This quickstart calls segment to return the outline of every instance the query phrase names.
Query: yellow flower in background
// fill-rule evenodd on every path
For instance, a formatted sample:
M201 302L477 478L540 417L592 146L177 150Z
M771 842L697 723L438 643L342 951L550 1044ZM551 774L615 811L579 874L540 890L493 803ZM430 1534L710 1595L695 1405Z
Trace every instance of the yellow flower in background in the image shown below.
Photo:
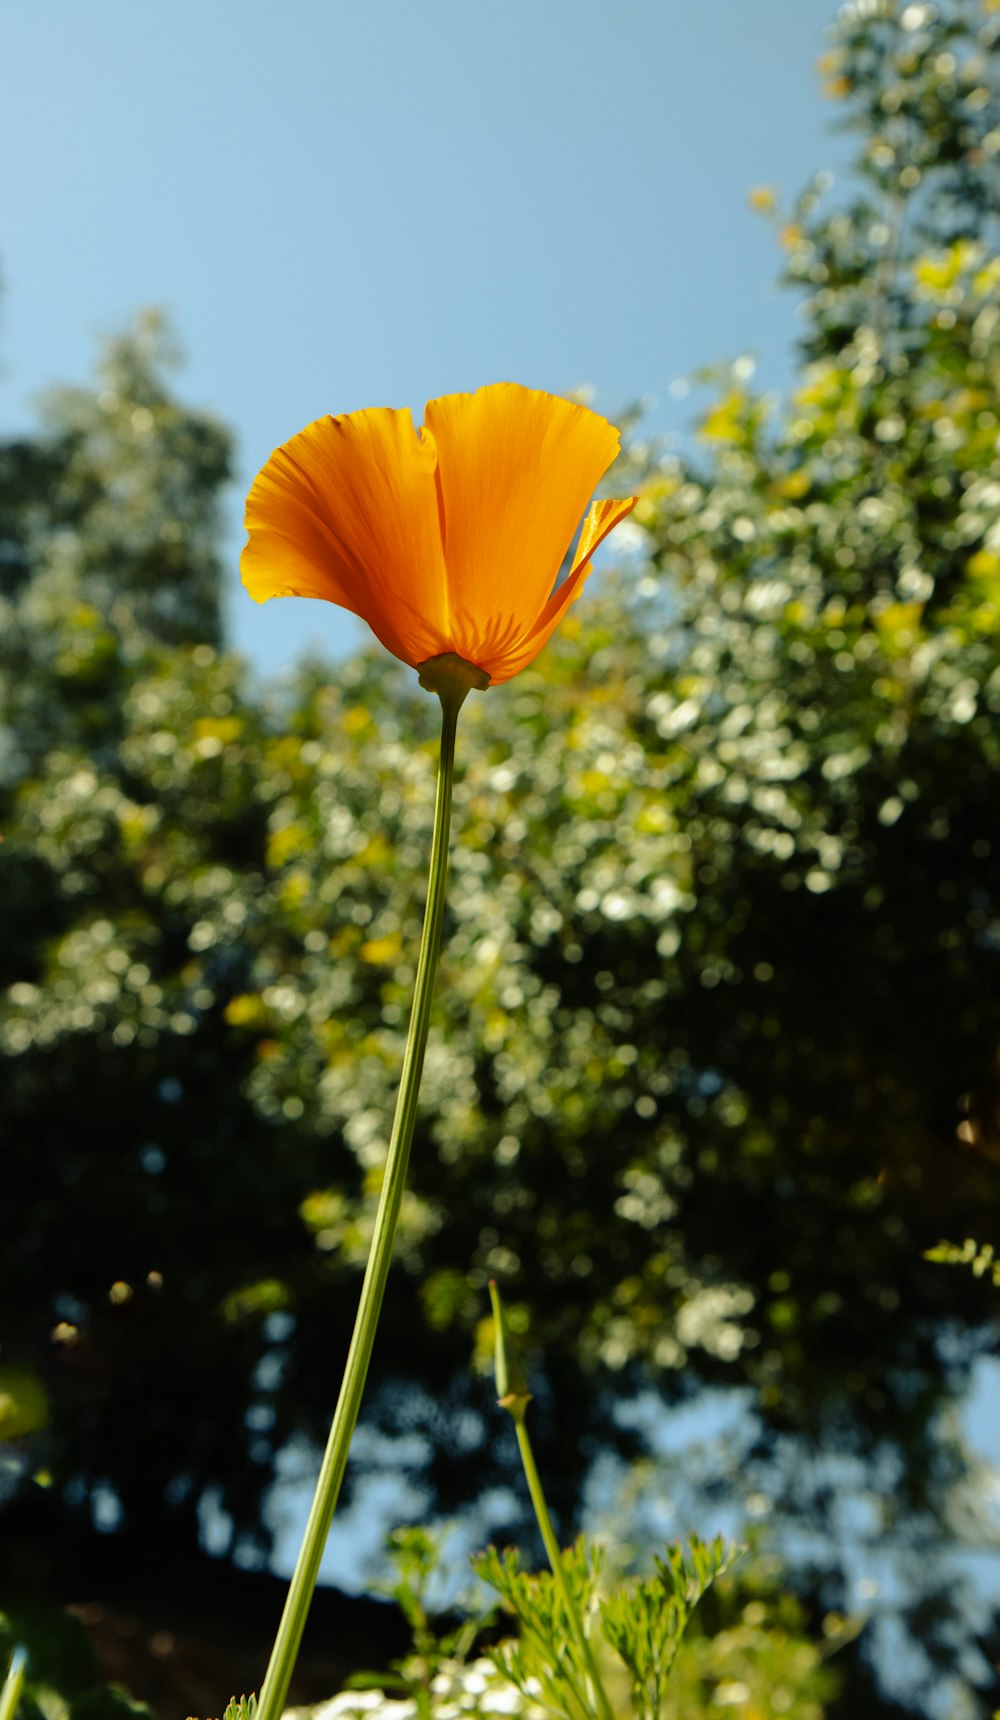
M583 586L594 550L635 505L636 498L595 502L587 512L570 572L558 589L553 588L585 506L619 452L619 434L607 421L583 406L510 383L429 401L419 433L408 410L378 408L317 420L274 452L253 483L246 505L248 540L240 563L244 583L256 601L290 595L324 598L361 616L388 650L414 668L450 652L482 669L494 683L507 680L534 660Z

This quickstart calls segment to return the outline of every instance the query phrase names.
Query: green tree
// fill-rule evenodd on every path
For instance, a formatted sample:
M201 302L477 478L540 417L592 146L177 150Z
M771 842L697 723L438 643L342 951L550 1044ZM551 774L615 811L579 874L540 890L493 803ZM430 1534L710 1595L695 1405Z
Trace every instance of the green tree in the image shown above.
M261 713L248 701L239 666L216 653L220 627L219 490L228 473L228 436L215 422L180 407L166 389L162 332L149 320L109 349L95 391L69 390L53 399L42 435L6 449L3 465L4 622L2 700L6 733L2 908L5 1171L16 1202L4 1261L5 1355L33 1366L53 1404L38 1454L68 1512L124 1522L138 1539L197 1544L198 1503L207 1481L222 1476L235 1496L256 1494L264 1429L248 1441L245 1419L257 1396L254 1371L270 1348L264 1326L285 1304L273 1257L294 1255L298 1224L278 1138L241 1095L242 1064L223 1014L230 993L245 989L265 905L260 889L266 817L257 795ZM237 1157L244 1174L224 1174Z

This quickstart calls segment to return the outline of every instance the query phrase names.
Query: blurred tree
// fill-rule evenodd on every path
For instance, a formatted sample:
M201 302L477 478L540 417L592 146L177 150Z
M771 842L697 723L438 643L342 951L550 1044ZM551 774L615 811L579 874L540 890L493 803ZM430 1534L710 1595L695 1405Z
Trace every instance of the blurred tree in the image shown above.
M996 855L1000 852L1000 422L998 9L968 0L843 7L823 76L860 136L858 184L832 204L816 186L776 223L803 314L802 373L786 406L757 397L737 365L700 421L702 452L684 459L632 447L643 495L637 573L577 615L538 668L466 707L447 953L395 1283L376 1357L370 1421L426 1437L423 1478L445 1508L482 1496L511 1461L468 1356L486 1360L485 1279L498 1274L537 1351L540 1448L566 1518L599 1448L641 1449L621 1410L651 1386L662 1405L711 1381L749 1387L756 1413L741 1476L817 1531L827 1596L845 1598L837 1541L846 1492L863 1501L870 1553L908 1560L927 1689L971 1651L955 1635L961 1585L929 1602L924 1577L955 1521L966 1459L944 1422L990 1320L989 1286L922 1261L941 1234L995 1241L1000 1124ZM9 1488L46 1466L57 1510L112 1528L132 1544L215 1547L246 1559L267 1545L273 1476L324 1435L377 1193L405 1025L433 791L435 711L381 655L304 668L292 687L262 699L219 649L218 490L227 470L225 436L166 393L153 330L116 346L96 392L61 396L42 435L0 452L6 786L0 1032L12 1215L0 1273L7 1363L45 1386L50 1424L21 1441Z
M234 1447L232 1419L242 1424L254 1397L253 1372L265 1350L260 1321L283 1305L279 1288L245 1291L259 1316L252 1329L235 1318L227 1295L293 1252L299 1229L274 1131L240 1095L242 1065L221 1012L229 993L247 987L246 921L256 921L266 819L256 792L259 713L244 700L239 665L216 656L220 628L219 489L228 474L228 436L210 420L180 408L165 390L163 332L150 318L108 351L95 394L69 390L52 400L44 435L4 449L2 476L4 831L0 958L5 993L4 1170L17 1206L4 1259L5 1358L34 1359L55 1408L43 1456L65 1505L158 1541L196 1542L198 1502L207 1477L226 1471L238 1491L255 1498L260 1453ZM219 1169L239 1154L246 1174L228 1181Z

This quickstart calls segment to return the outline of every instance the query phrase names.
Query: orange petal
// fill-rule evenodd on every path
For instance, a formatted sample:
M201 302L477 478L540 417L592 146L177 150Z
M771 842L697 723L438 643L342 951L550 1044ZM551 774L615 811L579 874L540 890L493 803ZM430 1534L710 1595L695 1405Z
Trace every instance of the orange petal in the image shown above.
M572 570L565 580L552 595L531 631L518 647L502 655L492 663L488 660L481 665L489 672L495 684L509 679L529 664L548 641L570 605L580 594L591 569L591 556L603 540L635 507L638 497L634 496L623 500L605 500L594 502L584 522Z
M513 384L497 384L470 394L449 395L427 403L426 421L437 448L443 537L451 616L452 650L482 666L522 642L544 608L584 507L620 448L618 432L605 420L582 406Z
M603 499L593 503L584 519L569 578L575 575L590 559L597 548L617 525L630 514L637 504L638 495L622 500Z
M250 535L240 563L244 582L255 600L290 594L321 597L361 615L388 649L412 665L450 648L446 586L440 533L433 443L416 435L409 410L374 409L314 422L275 452L254 481L247 502L245 522Z

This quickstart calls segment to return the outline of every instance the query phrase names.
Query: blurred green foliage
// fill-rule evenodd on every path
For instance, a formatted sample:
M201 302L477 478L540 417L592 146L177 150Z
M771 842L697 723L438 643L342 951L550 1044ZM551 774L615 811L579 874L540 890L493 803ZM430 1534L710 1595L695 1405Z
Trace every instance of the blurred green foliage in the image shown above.
M430 1720L441 1681L466 1665L468 1655L493 1615L493 1609L464 1602L458 1611L448 1615L441 1611L441 1593L447 1593L448 1581L442 1566L443 1535L419 1525L407 1525L391 1532L385 1550L391 1577L378 1585L379 1591L392 1599L402 1613L411 1634L410 1652L375 1671L358 1670L346 1683L347 1690L378 1690L411 1700L419 1720Z
M151 1709L131 1697L119 1685L98 1683L93 1649L82 1623L66 1613L23 1608L0 1614L0 1667L17 1664L24 1666L15 1707L4 1720L9 1720L58 1720L152 1720Z
M607 1588L601 1583L604 1556L600 1546L580 1539L562 1554L565 1591L552 1571L525 1572L518 1549L489 1547L472 1561L476 1574L497 1592L516 1625L517 1635L492 1652L492 1662L520 1694L527 1707L537 1698L545 1712L566 1720L588 1720L598 1710L593 1698L589 1664L582 1651L587 1642L602 1663L599 1674L610 1696L613 1713L628 1713L636 1720L659 1720L666 1700L668 1684L686 1628L700 1600L715 1580L739 1557L740 1549L726 1547L721 1538L707 1544L693 1536L688 1550L676 1544L654 1560L654 1575ZM586 1641L578 1646L567 1599L582 1623Z
M979 1248L973 1238L967 1238L961 1246L943 1242L926 1251L925 1258L943 1264L968 1266L976 1277L981 1277L988 1274L994 1286L1000 1288L1000 1262L997 1258L992 1244L986 1244Z
M601 1548L579 1542L563 1558L579 1611L591 1617L591 1635L601 1656L601 1672L615 1716L717 1716L720 1708L735 1708L750 1720L788 1714L795 1720L821 1720L838 1689L838 1677L829 1660L852 1634L847 1621L829 1616L813 1641L800 1605L779 1587L772 1561L756 1557L730 1574L722 1547L694 1539L686 1554L677 1546L655 1561L656 1575L642 1579L604 1572ZM581 1669L575 1664L562 1603L549 1575L525 1573L515 1552L490 1549L472 1562L480 1575L503 1596L503 1611L495 1626L466 1601L457 1612L441 1615L431 1603L431 1592L443 1573L441 1537L422 1528L394 1534L387 1554L395 1576L391 1589L413 1629L413 1653L386 1673L360 1674L339 1696L310 1710L313 1720L359 1720L362 1714L394 1715L396 1720L453 1720L461 1714L476 1720L512 1713L539 1720L545 1715L586 1716L591 1710L581 1692ZM358 1688L370 1693L360 1704L351 1695ZM385 1707L370 1696L371 1691L384 1692Z
M446 1508L479 1496L509 1469L510 1447L487 1431L488 1277L503 1279L512 1317L538 1343L538 1445L567 1519L597 1449L638 1449L617 1415L622 1402L650 1384L670 1403L707 1382L747 1386L760 1417L756 1456L825 1441L878 1473L872 1543L910 1550L918 1576L939 1547L965 1458L941 1414L961 1390L991 1314L988 1285L922 1258L943 1233L996 1242L1000 1093L997 861L1000 851L1000 349L998 8L975 0L861 0L842 9L823 76L859 140L857 180L836 194L814 185L786 215L765 190L801 312L801 371L787 403L754 395L745 363L723 376L684 457L634 440L625 466L642 488L630 570L575 612L537 666L463 711L447 943L394 1283L377 1351L369 1415L379 1425L426 1436L425 1481ZM435 712L410 675L375 650L344 665L313 664L265 692L222 647L219 496L230 462L227 433L169 392L163 331L147 320L109 351L95 388L56 396L37 435L0 447L1 1039L5 1138L4 1365L49 1419L13 1444L2 1485L16 1504L45 1470L56 1511L162 1548L195 1545L209 1507L231 1526L230 1554L251 1559L268 1545L267 1495L288 1442L324 1437L372 1222L404 1038L432 808ZM959 1664L951 1598L918 1616L928 1679ZM813 1529L834 1528L837 1498L821 1485L798 1498Z

